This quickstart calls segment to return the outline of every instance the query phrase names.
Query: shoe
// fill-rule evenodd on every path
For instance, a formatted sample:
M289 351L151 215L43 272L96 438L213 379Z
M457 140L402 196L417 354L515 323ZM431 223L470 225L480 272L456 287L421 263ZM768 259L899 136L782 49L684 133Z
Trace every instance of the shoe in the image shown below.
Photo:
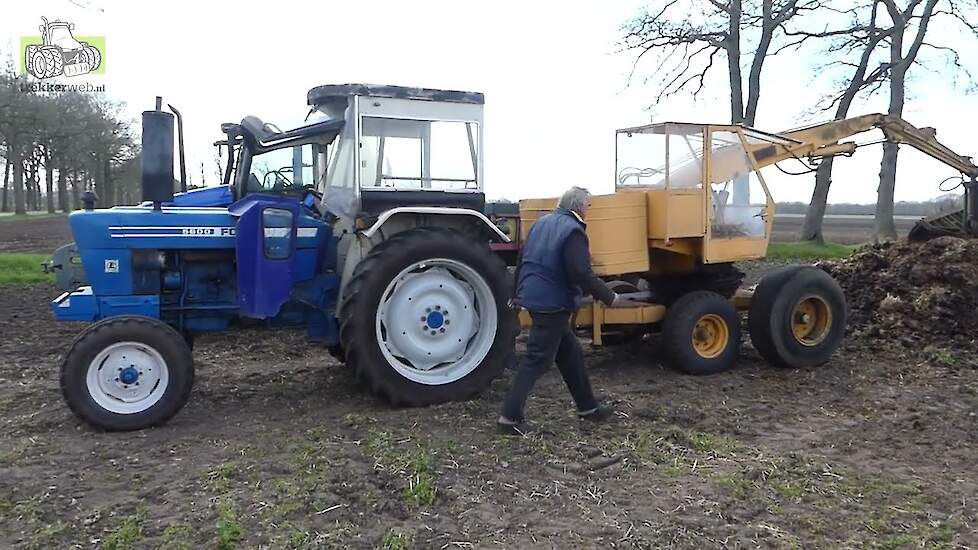
M578 417L581 419L596 422L604 421L614 415L614 409L609 406L600 403L597 407L588 411L578 412Z
M497 432L503 435L510 435L521 436L527 434L529 430L525 422L512 420L501 415L497 420Z

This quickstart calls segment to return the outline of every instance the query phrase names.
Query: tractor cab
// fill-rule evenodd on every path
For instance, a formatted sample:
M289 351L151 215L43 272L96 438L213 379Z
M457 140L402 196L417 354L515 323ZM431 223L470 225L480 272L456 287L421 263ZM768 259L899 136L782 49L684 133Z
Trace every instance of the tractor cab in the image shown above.
M317 180L322 182L324 208L342 220L371 219L395 207L446 207L465 208L482 212L485 206L482 159L483 147L482 131L484 96L480 93L388 86L346 84L320 86L308 91L307 100L313 110L330 121L343 122L342 128L328 151L321 149L312 163Z
M482 212L485 207L482 172L482 143L483 95L478 93L353 84L320 86L309 91L308 99L315 122L286 131L250 115L238 123L222 126L229 139L217 143L231 148L234 170L228 169L225 183L233 186L236 200L254 193L294 196L311 208L318 208L350 223L359 218L373 218L395 207L463 207Z

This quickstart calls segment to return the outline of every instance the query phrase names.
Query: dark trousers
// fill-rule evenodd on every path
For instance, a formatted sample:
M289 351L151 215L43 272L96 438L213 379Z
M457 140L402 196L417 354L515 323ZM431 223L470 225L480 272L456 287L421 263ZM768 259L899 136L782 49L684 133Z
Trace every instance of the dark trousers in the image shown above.
M597 406L584 364L583 351L570 325L571 312L541 313L530 312L532 323L529 333L526 353L518 367L512 385L503 403L502 415L511 420L522 421L527 398L535 383L555 361L579 411L589 411Z

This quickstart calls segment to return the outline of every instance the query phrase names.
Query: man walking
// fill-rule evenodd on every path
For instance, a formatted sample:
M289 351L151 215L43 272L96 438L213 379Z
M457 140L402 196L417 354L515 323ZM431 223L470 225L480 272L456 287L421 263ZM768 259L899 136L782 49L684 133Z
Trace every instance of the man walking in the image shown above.
M583 351L570 323L572 314L579 308L582 294L588 294L610 306L637 305L618 296L592 271L584 219L592 197L586 189L574 186L563 194L555 211L540 218L532 227L524 244L516 271L516 304L528 311L532 319L526 353L517 369L512 385L505 399L497 424L500 432L512 434L522 433L526 400L536 381L555 362L575 402L579 418L596 421L607 419L613 412L610 407L597 403L584 364Z

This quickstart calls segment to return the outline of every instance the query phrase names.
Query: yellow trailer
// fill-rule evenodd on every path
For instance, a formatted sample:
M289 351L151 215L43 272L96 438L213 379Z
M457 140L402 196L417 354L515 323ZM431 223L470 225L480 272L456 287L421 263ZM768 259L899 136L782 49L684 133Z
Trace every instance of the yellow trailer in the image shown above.
M752 343L765 358L780 366L794 367L824 364L840 343L845 332L846 306L841 287L824 272L811 266L788 266L766 275L755 288L742 289L743 274L733 263L765 257L771 234L775 204L760 169L784 161L797 161L809 166L833 155L852 155L859 145L843 139L873 129L881 129L887 140L907 144L959 170L969 192L975 184L978 170L970 158L958 155L936 140L934 129L919 129L896 117L873 114L773 134L741 125L680 123L660 123L618 130L616 138L616 193L594 197L586 219L594 270L620 293L628 293L648 304L637 308L609 308L590 302L578 311L574 322L580 327L590 327L595 346L652 330L662 330L665 349L676 366L690 373L712 373L732 367L739 349L742 311L746 311ZM524 240L536 219L557 207L557 198L521 200L519 212L519 238ZM965 227L973 227L975 194L970 192ZM523 314L521 320L528 325L530 316Z

